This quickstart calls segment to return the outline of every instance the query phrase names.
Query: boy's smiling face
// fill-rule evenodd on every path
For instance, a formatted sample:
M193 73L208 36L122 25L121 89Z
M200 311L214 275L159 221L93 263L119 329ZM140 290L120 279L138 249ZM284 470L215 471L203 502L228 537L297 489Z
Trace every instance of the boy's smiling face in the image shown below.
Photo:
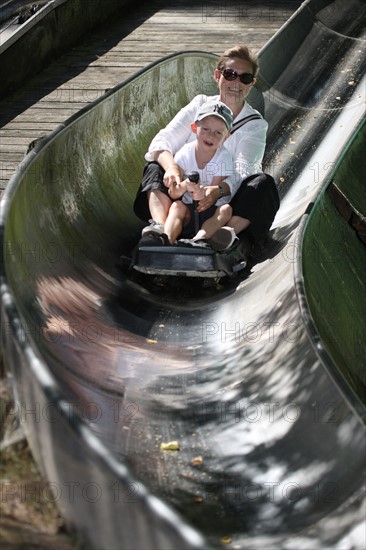
M207 117L191 125L192 130L196 135L198 144L206 150L217 150L222 144L229 133L226 124L220 117L213 115L208 115Z

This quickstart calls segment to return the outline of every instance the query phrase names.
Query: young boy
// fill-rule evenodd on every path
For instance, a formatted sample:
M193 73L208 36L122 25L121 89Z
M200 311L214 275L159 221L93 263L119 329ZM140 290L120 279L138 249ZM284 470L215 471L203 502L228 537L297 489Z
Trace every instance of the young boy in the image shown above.
M211 237L228 222L232 215L232 209L228 203L231 198L230 176L234 175L234 168L232 156L222 144L231 130L233 119L232 111L222 102L215 100L203 104L191 126L192 131L196 134L196 140L185 144L175 155L174 160L178 166L183 180L180 184L174 183L169 188L169 195L173 200L164 227L164 233L160 235L155 235L156 244L174 244L179 236L194 235L196 229L195 224L195 218L198 214L199 230L191 240L183 239L184 243L193 246L209 246ZM195 212L195 206L194 201L200 201L201 206L205 198L205 187L216 187L219 198L215 204L203 211ZM193 183L187 178L183 179L191 170L199 173L199 183ZM229 233L231 242L225 243L227 247L231 245L235 237Z

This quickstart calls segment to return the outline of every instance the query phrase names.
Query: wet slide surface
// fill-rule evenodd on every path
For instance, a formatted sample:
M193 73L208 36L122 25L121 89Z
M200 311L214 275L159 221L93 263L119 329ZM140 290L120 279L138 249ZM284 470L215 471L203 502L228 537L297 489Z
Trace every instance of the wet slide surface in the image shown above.
M307 544L360 546L364 529L363 492L365 437L362 404L352 391L340 386L323 363L309 337L299 303L294 274L300 248L299 227L308 205L313 202L359 125L364 109L364 65L365 41L361 31L365 15L361 3L310 2L261 53L261 83L254 101L270 123L265 169L279 181L282 204L273 226L272 241L266 253L241 279L206 289L181 280L165 286L130 277L115 267L119 254L132 249L141 229L131 210L136 183L128 168L142 169L140 129L148 127L151 134L199 89L197 74L209 78L214 56L191 52L163 62L114 92L38 147L6 194L5 266L8 288L3 283L3 307L6 317L6 344L20 396L25 402L58 403L58 423L29 426L29 436L50 480L95 482L105 489L98 510L109 517L87 518L91 503L81 493L75 509L66 497L62 503L66 516L78 512L77 522L89 539L115 547L123 538L123 547L170 547L171 543L202 546L201 542L178 527L172 517L146 496L144 486L171 506L215 547L224 542L237 548L301 547ZM161 108L147 112L137 109L141 88L146 102ZM130 519L130 534L118 525L121 509ZM161 442L178 441L180 451L161 451ZM123 499L114 497L118 476L125 481ZM144 545L134 531L148 519ZM122 124L131 131L129 142L117 140ZM24 324L26 339L19 338L16 307ZM278 57L284 43L294 46L285 59ZM172 75L185 84L177 94ZM38 212L30 211L29 204L44 204ZM102 146L98 148L86 135L93 135ZM66 160L73 146L73 162ZM85 431L79 417L90 427Z

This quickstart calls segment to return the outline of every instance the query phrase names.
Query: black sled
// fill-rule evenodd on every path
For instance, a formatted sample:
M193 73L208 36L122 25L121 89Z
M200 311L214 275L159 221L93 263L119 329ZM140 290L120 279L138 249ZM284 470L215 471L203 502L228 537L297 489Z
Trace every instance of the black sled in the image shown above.
M209 248L185 246L145 246L139 243L134 250L130 264L130 268L149 275L157 275L183 277L219 278L227 276L233 277L245 268L247 264L248 253L251 247L248 240L244 237L237 240L229 249L222 251L215 251Z

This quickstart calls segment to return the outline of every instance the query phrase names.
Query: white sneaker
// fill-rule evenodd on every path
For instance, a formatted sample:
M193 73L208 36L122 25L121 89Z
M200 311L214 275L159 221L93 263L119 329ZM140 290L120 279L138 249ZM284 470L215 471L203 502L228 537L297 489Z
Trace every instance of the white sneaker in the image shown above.
M144 236L154 233L159 235L163 233L164 233L164 224L159 223L153 220L149 220L150 224L142 229L142 231L141 235Z
M207 239L211 247L216 251L222 251L227 249L231 247L232 245L238 238L233 228L226 226L224 226L219 229L216 232L210 239Z

